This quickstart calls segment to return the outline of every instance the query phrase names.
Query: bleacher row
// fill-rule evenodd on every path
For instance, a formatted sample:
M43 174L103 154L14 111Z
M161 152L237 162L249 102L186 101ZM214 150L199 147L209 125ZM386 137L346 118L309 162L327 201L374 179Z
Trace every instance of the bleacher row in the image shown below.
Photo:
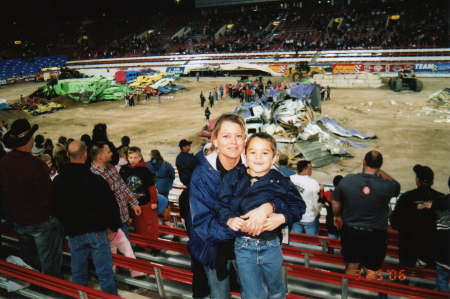
M0 60L0 78L5 78L15 76L19 76L34 75L41 72L41 68L56 67L64 67L68 59L68 55L59 55L57 56L35 57L33 62L26 61L21 59Z
M251 10L229 13L224 11L214 14L186 14L179 16L168 16L157 14L147 17L133 17L118 19L106 19L92 20L78 23L56 24L43 24L35 31L28 33L25 25L22 31L23 36L22 45L12 45L13 35L0 39L10 50L0 54L12 58L38 56L33 54L50 55L64 54L70 55L71 59L132 57L143 54L144 43L140 48L127 48L128 41L137 36L145 39L145 32L152 31L156 38L145 42L151 46L162 46L166 53L174 53L182 49L195 53L207 51L230 52L234 48L225 45L240 43L239 50L251 51L258 44L259 48L271 51L292 49L292 44L287 47L282 42L289 40L301 43L300 49L340 49L345 44L334 41L344 39L353 47L362 44L366 47L444 47L448 45L448 36L440 33L446 26L445 10L440 7L438 1L406 6L400 3L378 4L378 9L374 9L377 5L318 6L305 9L291 7L285 10L277 8L255 11ZM172 44L172 39L185 29L185 33L180 35L190 41ZM401 15L400 19L392 26L388 18L393 15ZM232 24L233 28L224 36L223 27ZM335 19L343 19L338 25L332 25ZM215 43L214 47L207 46Z
M341 245L339 240L327 238L326 226L321 222L321 232L319 237L300 234L290 233L290 244L282 247L284 258L285 283L289 294L287 298L297 299L306 298L312 294L305 294L298 290L297 285L306 282L334 285L339 291L339 298L350 298L350 290L364 293L366 295L381 292L403 298L449 298L449 294L433 290L436 271L416 268L406 268L398 265L398 232L389 229L387 257L380 270L380 277L384 280L370 280L343 274L344 264L342 257L338 254L327 254L327 248L331 247L340 250ZM133 259L118 255L113 255L114 264L121 267L146 273L154 278L158 293L164 298L167 292L174 296L178 295L173 287L167 288L168 280L188 286L192 283L192 272L181 265L165 265L162 260L155 262L144 259ZM185 229L181 227L181 220L179 216L178 195L185 188L176 181L169 197L175 227L159 226L160 238L155 241L134 233L130 233L130 241L135 244L164 250L185 256L189 254L186 242L188 237ZM0 261L0 272L67 295L82 298L86 296L90 298L114 298L110 295L63 280ZM13 230L2 226L2 238L18 238ZM161 236L179 236L181 241L168 240ZM70 253L66 242L64 248L65 253ZM388 280L399 280L398 284ZM411 282L405 285L403 279ZM424 284L414 280L429 282ZM240 296L237 292L233 296ZM306 245L306 248L297 244Z
M285 245L282 250L285 257L284 268L287 278L287 290L295 290L295 277L305 281L312 281L336 285L340 290L341 298L346 298L349 288L353 288L368 292L380 292L405 298L449 298L447 293L438 292L428 288L407 285L383 280L394 280L397 276L405 275L405 279L416 278L427 280L435 280L435 275L434 271L422 269L401 267L396 264L385 262L382 266L381 271L386 278L382 280L368 280L363 278L346 275L342 273L344 263L340 255ZM63 280L56 278L4 262L0 260L0 272L66 295L77 297L79 291L84 292L90 298L115 298L110 295ZM169 280L188 285L192 283L192 272L182 267L163 265L160 261L156 263L141 259L133 259L114 254L113 259L115 265L124 268L143 272L155 277L158 293L163 294L167 292L164 288L165 280ZM131 232L130 237L131 242L139 245L155 247L180 254L187 255L188 251L186 243L166 240L161 238L157 242ZM325 237L315 237L297 234L291 234L291 242L299 242L306 244L318 245L324 242L331 247L340 248L339 242ZM185 230L180 228L173 228L165 226L160 226L160 233L187 238ZM10 238L18 238L13 230L2 227L2 236ZM330 271L328 266L324 269L311 266L312 261L335 266L335 270ZM292 292L287 298L305 298L303 294ZM64 245L64 252L69 253L67 244ZM293 261L287 262L288 257L292 257ZM181 294L174 294L172 289L172 295L176 296Z

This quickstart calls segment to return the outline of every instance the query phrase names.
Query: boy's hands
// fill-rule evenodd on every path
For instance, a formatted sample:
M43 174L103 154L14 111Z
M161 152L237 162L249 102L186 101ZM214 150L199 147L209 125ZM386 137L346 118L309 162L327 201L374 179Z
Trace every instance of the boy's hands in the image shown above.
M233 230L235 231L239 231L241 228L245 227L245 221L239 217L234 217L236 218L230 218L227 222L227 226Z

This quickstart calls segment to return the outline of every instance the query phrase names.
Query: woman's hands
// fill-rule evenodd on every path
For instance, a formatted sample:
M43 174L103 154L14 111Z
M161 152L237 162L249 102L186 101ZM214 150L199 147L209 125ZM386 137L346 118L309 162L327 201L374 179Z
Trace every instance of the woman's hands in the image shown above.
M273 213L273 207L271 203L266 203L255 209L240 217L243 219L247 219L245 227L240 229L243 232L245 232L252 236L256 236L260 234L264 229L264 225L268 218L267 217Z

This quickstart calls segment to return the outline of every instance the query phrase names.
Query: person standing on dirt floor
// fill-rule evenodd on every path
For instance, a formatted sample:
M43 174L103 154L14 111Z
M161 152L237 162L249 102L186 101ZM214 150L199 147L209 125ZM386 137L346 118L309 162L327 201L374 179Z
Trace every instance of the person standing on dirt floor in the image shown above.
M213 97L214 101L218 101L218 98L217 87L215 87L212 94L213 94Z
M129 105L130 107L134 107L135 105L135 103L134 98L132 93L129 93Z
M201 107L204 107L204 104L206 100L203 94L203 92L201 92L200 95Z
M330 100L330 88L328 85L326 89L327 95L327 96L325 100L328 101Z
M219 88L220 95L221 100L223 97L224 92L224 88L221 84Z
M141 91L138 89L136 92L137 98L137 102L140 102L140 97Z
M161 92L158 91L157 94L158 104L162 104L161 97Z
M326 89L323 87L320 88L321 101L324 101L325 99L325 97Z
M214 105L214 101L211 91L208 98L209 100L211 109Z
M150 87L146 87L145 91L146 95L146 98L144 99L148 100L149 99L151 95L151 91Z
M196 74L197 84L199 81L199 79L200 75L198 71Z
M205 111L205 116L208 121L211 113L208 107L207 107Z

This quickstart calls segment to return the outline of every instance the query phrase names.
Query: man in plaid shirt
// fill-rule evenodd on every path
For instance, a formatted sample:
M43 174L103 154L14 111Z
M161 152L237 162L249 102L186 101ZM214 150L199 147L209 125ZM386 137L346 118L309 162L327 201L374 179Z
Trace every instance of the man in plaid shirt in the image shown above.
M102 142L98 142L93 145L90 152L93 161L90 170L95 174L99 175L105 179L114 193L117 201L119 205L121 218L123 224L122 229L129 240L129 233L127 223L130 217L129 214L128 205L132 208L136 216L138 216L142 213L137 198L120 176L117 170L113 165L109 164L113 154L107 144Z

